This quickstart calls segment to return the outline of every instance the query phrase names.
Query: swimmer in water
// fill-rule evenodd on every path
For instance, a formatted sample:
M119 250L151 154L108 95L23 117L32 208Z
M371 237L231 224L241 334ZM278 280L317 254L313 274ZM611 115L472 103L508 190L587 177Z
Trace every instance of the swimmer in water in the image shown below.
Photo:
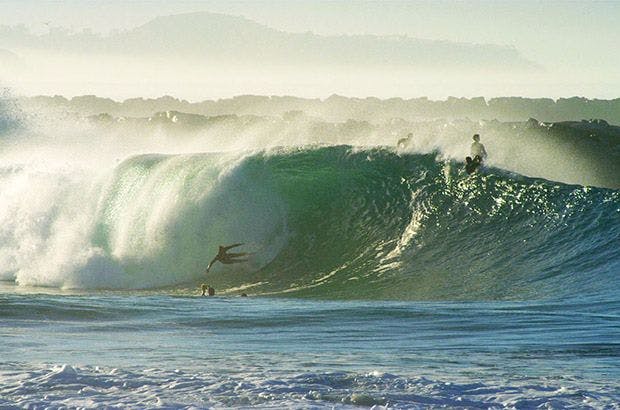
M219 250L217 255L214 258L209 264L205 272L208 273L215 262L219 261L223 264L230 264L246 262L250 259L242 257L252 254L248 253L228 253L229 249L243 245L242 243L237 243L227 246L219 246Z
M214 296L215 294L215 289L210 286L206 284L202 284L201 286L202 294L201 296L206 296L208 293L208 296Z

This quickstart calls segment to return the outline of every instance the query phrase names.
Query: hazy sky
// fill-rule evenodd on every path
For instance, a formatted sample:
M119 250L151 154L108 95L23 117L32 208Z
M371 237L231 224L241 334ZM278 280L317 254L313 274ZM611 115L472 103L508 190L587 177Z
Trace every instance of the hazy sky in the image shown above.
M563 80L590 84L592 90L616 89L604 95L620 93L620 54L616 51L620 40L620 1L350 1L284 0L274 1L225 1L221 0L187 1L154 0L150 1L76 1L0 0L0 24L8 25L25 24L40 32L46 30L46 24L81 29L87 27L103 32L115 29L128 29L144 23L157 16L196 11L210 11L243 16L277 29L294 32L310 31L321 34L399 34L419 38L476 43L487 43L514 46L525 57L558 74Z
M406 1L319 1L315 0L237 1L208 0L200 1L159 0L145 1L118 0L102 1L78 1L2 0L0 4L0 24L23 24L42 29L45 23L76 28L90 27L98 31L128 28L144 23L156 16L193 11L210 11L241 15L278 29L297 32L304 31L326 34L359 33L378 34L405 34L414 37L480 43L509 44L515 46L528 57L548 59L547 54L554 58L561 58L566 62L586 56L617 54L615 49L620 41L620 1Z

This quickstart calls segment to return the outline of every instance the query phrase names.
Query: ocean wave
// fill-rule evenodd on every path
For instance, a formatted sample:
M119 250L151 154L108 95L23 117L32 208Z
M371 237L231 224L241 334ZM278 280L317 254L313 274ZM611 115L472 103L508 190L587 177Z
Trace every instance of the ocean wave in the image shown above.
M121 162L109 176L96 181L74 175L44 174L18 169L0 174L0 190L8 205L1 216L0 277L26 285L92 289L136 289L184 286L206 280L221 290L250 287L253 293L310 297L413 300L521 299L570 296L580 293L607 291L618 284L614 273L620 268L620 191L564 184L525 177L490 167L471 177L465 174L460 163L440 159L436 154L405 154L382 148L358 149L348 146L318 146L232 154L139 155ZM249 263L229 266L218 265L205 277L203 271L220 244L243 242L246 250L254 253Z

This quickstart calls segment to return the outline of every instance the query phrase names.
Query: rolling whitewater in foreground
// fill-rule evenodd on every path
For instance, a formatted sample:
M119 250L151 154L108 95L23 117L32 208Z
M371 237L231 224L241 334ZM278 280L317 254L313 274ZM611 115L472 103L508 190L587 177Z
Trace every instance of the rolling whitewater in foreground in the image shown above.
M491 159L486 169L469 177L464 172L460 146L467 150L470 134L457 147L446 138L402 150L393 149L394 140L325 142L319 132L303 144L280 145L279 135L240 134L238 145L224 149L205 136L172 140L139 127L118 137L109 129L67 121L62 124L20 119L5 111L0 118L2 129L0 159L0 408L201 408L209 407L318 408L620 408L620 193L614 180L590 184L558 182L533 167L508 167L510 156L483 133ZM252 255L248 264L217 265L205 276L204 270L220 244L239 243ZM547 153L556 174L582 162L576 155L566 164L557 161L562 150ZM198 297L203 281L217 289L216 297Z

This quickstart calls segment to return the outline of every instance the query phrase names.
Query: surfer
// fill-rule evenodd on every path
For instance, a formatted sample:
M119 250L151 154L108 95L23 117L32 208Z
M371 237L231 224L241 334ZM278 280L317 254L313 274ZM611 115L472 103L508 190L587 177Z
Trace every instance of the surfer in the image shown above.
M474 134L473 137L473 141L474 141L471 146L471 155L474 159L477 155L480 159L480 163L481 165L482 161L486 159L487 155L486 149L482 143L480 143L480 138L479 134Z
M218 253L214 258L209 264L205 272L208 273L215 262L218 261L224 264L229 264L240 263L248 261L249 259L243 257L251 254L249 253L228 253L229 249L243 245L242 243L231 244L233 245L223 246L220 245Z
M482 164L484 159L488 156L484 145L480 142L480 138L479 134L473 134L473 142L471 146L471 156L466 156L466 162L465 169L467 174L471 174L477 170Z
M412 132L407 135L407 137L399 139L397 143L397 147L400 148L406 148L411 143L413 136Z

